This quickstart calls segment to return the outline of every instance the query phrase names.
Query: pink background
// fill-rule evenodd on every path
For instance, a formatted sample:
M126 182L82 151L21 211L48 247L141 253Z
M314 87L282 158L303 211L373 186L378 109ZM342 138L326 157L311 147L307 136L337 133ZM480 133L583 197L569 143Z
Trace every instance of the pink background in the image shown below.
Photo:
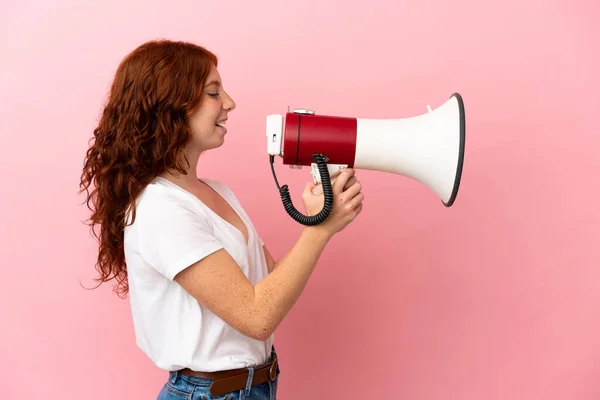
M596 205L600 191L600 165L598 21L600 6L593 1L368 1L262 2L56 1L21 2L4 0L0 8L1 63L0 68L0 165L3 171L0 201L0 252L4 275L0 283L0 399L152 399L167 377L144 357L135 345L128 301L117 298L108 285L90 292L81 288L93 286L96 245L82 221L88 214L77 191L84 152L115 70L123 56L144 41L160 37L196 41L220 55L222 78L239 108L231 115L226 145L200 162L201 175L224 180L237 193L273 254L279 257L293 244L301 228L285 214L269 169L264 132L265 115L285 112L288 106L310 108L325 114L380 118L404 118L425 112L427 103L436 108L456 90L464 96L467 113L467 151L461 191L453 209L446 209L425 187L398 176L358 170L366 196L362 217L330 244L300 301L276 333L282 367L280 399L589 400L600 398L600 252L600 213ZM309 170L292 170L277 164L279 181L290 185L297 205Z

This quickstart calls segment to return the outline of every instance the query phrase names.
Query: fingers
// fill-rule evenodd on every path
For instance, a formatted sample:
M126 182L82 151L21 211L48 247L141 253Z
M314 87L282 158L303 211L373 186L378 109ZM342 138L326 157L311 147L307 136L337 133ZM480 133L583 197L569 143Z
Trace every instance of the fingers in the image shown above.
M352 217L352 220L356 218L359 215L363 208L363 203L361 202L358 206L354 208Z
M321 183L320 182L316 184L311 184L311 190L314 195L319 195L323 194L323 188ZM330 181L333 187L337 176L339 176L342 171L341 170L337 170L330 174Z
M353 210L360 206L362 207L362 202L364 199L364 193L360 192L345 203L344 206L349 210Z
M323 193L323 188L321 184L319 183L312 189L312 193L316 195L319 195ZM350 186L356 182L356 177L352 176L346 183L343 189L341 190L347 190ZM334 181L333 177L339 175L339 172L334 175L332 175L332 179L331 181L333 185L335 180Z
M334 193L344 193L344 198L350 199L356 195L363 187L359 184L356 186L358 182L353 168L346 168L341 171L337 171L331 175L332 178L336 177L336 178L332 185ZM323 188L321 183L315 184L308 182L305 187L305 192L310 192L315 195L319 195L323 194ZM352 190L348 189L352 188Z
M333 190L335 193L339 193L343 191L343 189L351 178L354 176L355 172L353 168L346 168L341 171L341 172L336 179L333 185Z
M356 176L354 175L349 179L343 189L344 190L346 190L357 181Z
M355 182L346 190L339 195L340 196L340 200L343 204L344 203L350 200L362 191L362 186L359 181L358 182L355 178Z

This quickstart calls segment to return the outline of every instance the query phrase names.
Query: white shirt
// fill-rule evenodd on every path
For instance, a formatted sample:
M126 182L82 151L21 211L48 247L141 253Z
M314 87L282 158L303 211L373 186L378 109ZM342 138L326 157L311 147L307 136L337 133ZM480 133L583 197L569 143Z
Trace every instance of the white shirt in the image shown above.
M137 346L160 368L169 371L187 368L207 372L253 366L265 363L270 355L274 336L265 341L257 341L242 334L230 326L202 305L178 284L173 279L176 274L219 249L226 248L253 286L269 274L262 242L250 219L231 190L224 183L206 179L202 180L225 199L246 225L250 241L247 245L241 232L210 209L194 195L166 179L158 177L144 189L137 201L136 218L133 224L125 228L124 245L128 274L130 301Z

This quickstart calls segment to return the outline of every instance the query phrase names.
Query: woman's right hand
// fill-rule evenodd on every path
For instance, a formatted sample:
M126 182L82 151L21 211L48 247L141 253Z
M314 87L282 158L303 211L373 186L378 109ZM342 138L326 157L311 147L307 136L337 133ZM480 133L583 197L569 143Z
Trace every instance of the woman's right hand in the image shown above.
M334 202L332 211L327 219L317 227L325 229L332 235L342 230L358 216L362 210L364 196L360 182L355 178L355 170L351 168L345 168L338 174L334 174L335 179L332 185ZM306 184L302 197L306 211L310 217L319 213L323 207L324 201L324 197L321 185L310 182Z

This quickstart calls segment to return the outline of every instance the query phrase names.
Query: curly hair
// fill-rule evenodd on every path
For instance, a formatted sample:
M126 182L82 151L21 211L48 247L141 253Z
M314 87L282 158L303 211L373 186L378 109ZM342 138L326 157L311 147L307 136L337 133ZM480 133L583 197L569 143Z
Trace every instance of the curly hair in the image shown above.
M217 56L204 48L189 42L158 40L144 43L125 57L117 69L107 101L86 153L80 183L80 193L86 192L85 203L92 213L87 223L99 244L99 251L95 267L100 275L96 280L100 284L116 279L114 290L119 295L127 295L129 290L123 240L126 223L131 223L135 220L136 200L146 185L165 170L175 170L184 174L189 164L183 151L192 138L188 122L190 116L200 104L203 87L212 65L217 66Z

